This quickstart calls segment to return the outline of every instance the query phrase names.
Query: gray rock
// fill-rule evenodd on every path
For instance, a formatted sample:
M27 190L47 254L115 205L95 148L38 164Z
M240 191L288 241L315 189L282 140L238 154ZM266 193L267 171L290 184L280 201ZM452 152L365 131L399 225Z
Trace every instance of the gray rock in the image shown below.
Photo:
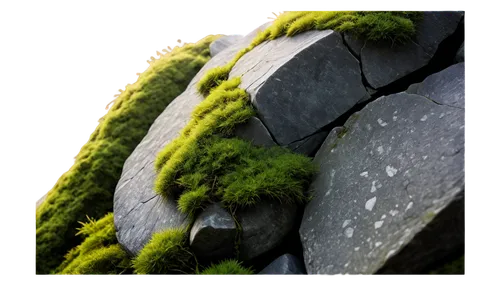
M462 43L462 44L457 52L456 56L455 57L455 62L457 63L464 62L464 43Z
M464 238L462 213L456 211L463 200L464 184L464 109L437 104L419 95L400 93L377 99L349 118L344 129L328 136L314 159L320 170L309 188L314 197L306 206L299 232L303 246L306 269L309 274L368 273L384 272L419 273L430 262L441 259L463 247Z
M329 133L330 132L324 131L315 134L297 142L292 143L286 146L288 148L292 150L293 152L302 154L308 156L312 157L317 149L323 142Z
M360 49L360 57L364 74L370 86L376 89L383 87L427 65L436 52L439 45L446 38L454 33L463 15L463 12L424 12L424 17L417 25L417 33L414 39L404 44L400 44L384 41L374 42L370 41L366 41L365 45ZM350 38L346 37L346 43L354 50L359 47L358 41L354 41Z
M269 133L267 129L263 124L261 120L256 117L252 117L245 123L240 125L235 128L235 136L240 138L251 142L255 145L265 147L271 147L276 146L276 144Z
M305 32L290 38L285 36L260 44L241 58L232 69L230 77L242 76L242 82L240 86L250 94L252 103L256 107L258 115L277 143L282 146L298 141L314 133L337 118L348 110L366 95L366 91L363 87L359 63L343 43L341 34L330 30Z
M244 36L238 35L229 35L227 36L223 36L220 38L212 42L209 47L211 57L213 57L223 50L230 46L234 44Z
M345 41L348 47L353 54L354 54L359 60L361 51L364 46L366 42L366 40L361 38L361 37L354 35L350 33L345 33L344 36Z
M165 200L156 195L153 188L156 175L153 164L158 153L165 146L179 135L179 133L189 120L192 111L204 98L196 91L196 85L207 70L216 66L221 66L232 60L235 55L239 50L248 46L253 39L258 30L265 28L268 22L233 45L223 50L210 60L196 75L183 93L173 100L151 126L147 134L125 162L120 179L115 189L114 202L114 210L115 226L117 230L117 237L120 244L132 254L136 255L150 239L153 233L169 228L186 226L188 222L185 216L178 211L176 203L173 199Z
M298 258L292 255L287 253L279 257L261 271L260 270L259 274L306 274L303 264Z
M439 103L459 108L465 108L465 98L464 87L465 81L464 72L465 74L464 66L464 62L461 62L429 76L421 83L412 85L408 88L407 93L419 94Z
M198 258L215 260L234 257L234 243L237 236L237 228L232 216L217 203L209 206L197 217L191 229L190 236L190 246L194 253Z
M283 239L290 231L293 227L297 213L297 206L293 204L282 204L276 201L261 201L254 207L243 208L236 211L236 216L241 227L241 234L239 248L239 259L245 261L252 259L274 248L281 243Z

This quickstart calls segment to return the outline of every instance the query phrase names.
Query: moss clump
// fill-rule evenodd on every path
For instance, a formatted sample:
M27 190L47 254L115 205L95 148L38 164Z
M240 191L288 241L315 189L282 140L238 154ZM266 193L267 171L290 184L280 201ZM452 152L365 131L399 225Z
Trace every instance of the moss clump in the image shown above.
M69 251L65 257L65 261L54 271L58 274L118 274L131 272L131 262L127 254L118 243L116 237L116 231L114 227L113 214L110 213L97 221L90 219L88 223L82 223L83 227L79 229L78 235L86 237L83 243Z
M226 260L214 265L212 265L201 272L200 274L216 275L223 274L236 275L234 274L246 275L253 274L253 273L252 269L246 268L242 266L241 266L240 262L239 262L235 260Z
M451 262L450 262L435 270L430 272L430 274L464 274L465 269L464 268L464 256L461 257Z
M152 239L144 247L138 255L133 261L133 266L137 274L195 274L197 265L195 257L189 250L188 236L185 229L177 228L175 229L168 229L162 232L153 234Z
M127 86L126 90L122 92L108 113L103 117L98 126L75 159L75 163L57 182L42 205L37 209L36 218L36 273L49 273L59 265L68 251L82 242L81 236L75 236L78 221L84 220L86 215L93 217L100 217L112 210L114 189L120 177L124 162L147 132L150 126L158 116L173 99L184 91L190 81L209 58L209 45L217 36L208 36L197 43L177 47L171 52L154 61L146 71L140 75L136 83Z
M235 126L248 120L254 113L250 105L248 96L244 90L237 88L240 82L239 77L220 83L192 113L191 120L181 132L181 136L174 140L160 152L155 163L155 167L159 173L155 186L158 193L166 197L181 194L177 205L181 211L191 215L208 203L214 201L221 201L230 208L253 205L262 198L276 199L285 203L305 200L303 192L313 174L314 169L310 159L304 156L292 153L286 149L277 147L268 149L256 147L245 141L233 138L226 138L222 136L230 136Z

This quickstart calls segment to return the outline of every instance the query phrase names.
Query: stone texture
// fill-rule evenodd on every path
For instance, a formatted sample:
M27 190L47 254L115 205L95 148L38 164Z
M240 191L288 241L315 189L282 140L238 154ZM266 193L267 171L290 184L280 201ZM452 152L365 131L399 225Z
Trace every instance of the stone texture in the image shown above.
M211 57L213 57L223 50L239 41L239 40L244 37L240 35L230 35L226 36L223 36L220 38L212 42L209 47Z
M260 270L259 274L306 274L303 264L298 258L292 255L287 253L279 257L261 271Z
M252 103L256 108L258 115L277 143L282 146L304 139L336 119L347 111L366 95L366 91L363 87L359 63L343 43L342 36L338 33L330 30L305 32L292 37L281 37L274 40L264 42L242 57L233 68L229 78L241 76L242 80L240 87L245 89L250 95Z
M322 131L315 134L297 142L292 143L286 146L288 148L292 150L293 152L302 154L308 156L313 157L318 148L323 142L329 133L330 132L324 131Z
M276 201L261 201L257 206L240 209L235 213L242 230L239 248L239 259L244 261L252 259L276 247L290 231L293 227L295 219L297 215L297 206L293 204L281 204Z
M209 206L197 217L191 229L190 236L190 246L196 256L200 259L208 259L215 260L233 257L234 255L234 242L237 236L237 228L232 216L217 203Z
M368 273L420 273L429 263L443 258L451 253L463 250L464 236L463 225L464 217L459 205L463 204L464 184L464 109L434 103L420 95L400 93L377 99L349 118L344 129L337 129L328 136L314 159L320 169L309 189L314 198L306 206L300 230L306 268L309 274Z
M251 142L255 145L265 147L271 147L276 146L276 144L269 133L267 129L263 124L261 120L256 117L252 117L245 123L240 125L235 128L235 136L240 138Z
M464 60L464 43L462 43L462 44L457 52L457 53L455 57L455 62L457 63L464 62L465 58Z
M171 102L155 121L150 128L147 134L125 162L120 179L115 189L114 204L114 210L115 226L117 230L117 237L120 244L135 256L150 239L153 233L169 228L187 225L186 217L178 211L174 199L165 200L156 195L153 189L154 182L156 175L153 164L158 152L172 140L176 138L179 133L189 120L191 112L195 106L204 99L196 90L196 84L208 69L225 64L230 61L239 50L248 46L258 32L270 24L266 23L233 45L223 50L210 60L198 73L189 84L185 91Z
M417 23L417 33L414 39L404 44L400 44L389 42L376 42L368 41L360 48L360 40L352 37L345 37L346 43L350 46L353 51L359 50L360 59L362 64L363 73L371 87L378 89L387 85L427 65L437 50L440 43L449 36L454 33L463 15L463 12L424 12L423 19Z
M465 92L464 94L465 76L464 63L461 62L429 76L421 83L411 85L408 89L406 93L412 93L421 95L431 99L431 100L447 105L460 108L465 108Z

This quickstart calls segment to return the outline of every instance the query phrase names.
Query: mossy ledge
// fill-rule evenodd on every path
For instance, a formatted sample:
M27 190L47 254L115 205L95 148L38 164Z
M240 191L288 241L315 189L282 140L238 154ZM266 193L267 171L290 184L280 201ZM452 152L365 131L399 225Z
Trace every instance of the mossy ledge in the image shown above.
M64 260L64 256L68 251L82 242L82 237L75 236L78 222L85 220L86 215L98 218L112 210L114 189L120 177L124 162L145 135L153 122L169 103L185 90L190 81L209 59L209 44L219 36L209 36L196 43L174 48L172 52L166 54L151 63L150 67L140 75L136 83L130 85L121 93L108 113L101 119L100 123L76 157L75 163L57 182L42 205L36 211L36 270L38 274L50 273Z

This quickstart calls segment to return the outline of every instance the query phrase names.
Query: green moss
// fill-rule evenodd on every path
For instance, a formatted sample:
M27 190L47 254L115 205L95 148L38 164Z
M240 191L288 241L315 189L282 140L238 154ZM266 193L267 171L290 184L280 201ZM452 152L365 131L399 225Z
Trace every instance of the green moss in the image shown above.
M253 273L252 269L246 268L242 266L241 266L240 262L239 262L235 260L226 260L214 265L212 265L204 270L200 273L197 274L219 275L221 274L232 275L238 274L242 275L246 275L253 274Z
M195 257L189 250L189 246L188 237L185 229L176 228L165 230L165 231L153 234L152 239L144 247L138 255L133 261L133 266L137 274L192 274L196 272L197 265Z
M74 165L57 182L42 205L36 211L36 273L49 273L59 265L68 251L82 242L82 236L75 236L78 221L84 220L86 215L93 217L100 217L112 210L114 189L120 177L124 162L144 136L156 118L174 98L183 92L191 80L199 70L209 59L209 45L217 36L208 36L197 43L177 47L171 52L152 62L149 68L140 75L136 83L130 85L123 91L107 114L101 119L100 123L76 157Z
M58 274L118 274L131 272L131 262L127 254L118 243L116 237L116 232L113 219L113 214L109 213L98 221L93 220L89 218L87 223L80 223L83 225L77 234L86 237L82 244L72 249L67 253L63 262L55 271Z
M451 262L450 262L435 270L430 272L430 274L463 274L465 273L464 264L464 256L461 257Z

